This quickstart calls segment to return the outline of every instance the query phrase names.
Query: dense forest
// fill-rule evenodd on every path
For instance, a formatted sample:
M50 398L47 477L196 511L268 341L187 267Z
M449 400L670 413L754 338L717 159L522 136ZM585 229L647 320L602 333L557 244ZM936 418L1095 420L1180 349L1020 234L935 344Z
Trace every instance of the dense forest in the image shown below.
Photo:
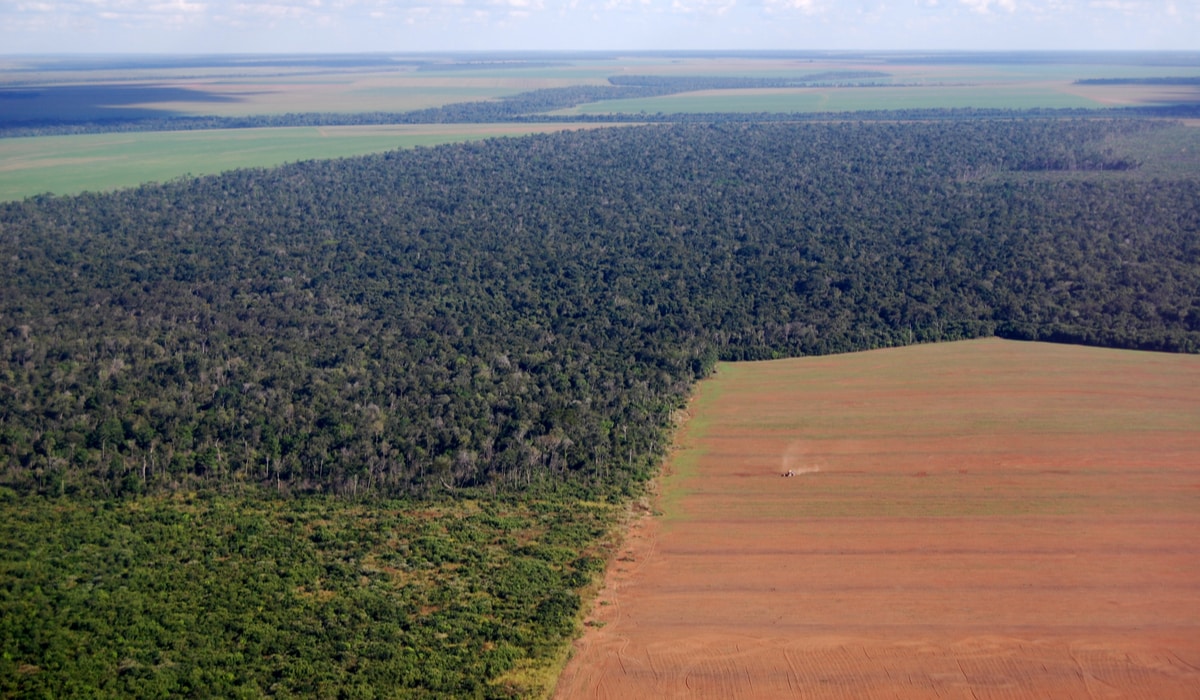
M1170 77L1108 78L1080 79L1073 82L1080 85L1140 85L1163 86L1200 86L1200 76L1168 76Z
M738 124L625 127L501 140L236 172L106 194L36 198L0 208L0 480L19 493L115 495L211 486L259 485L280 491L368 495L423 494L466 487L517 490L548 482L618 494L649 473L667 444L672 414L718 359L762 359L999 334L1134 348L1195 352L1200 344L1200 181L1139 179L1136 160L1112 149L1118 138L1157 127L1148 121L1014 121L927 123Z

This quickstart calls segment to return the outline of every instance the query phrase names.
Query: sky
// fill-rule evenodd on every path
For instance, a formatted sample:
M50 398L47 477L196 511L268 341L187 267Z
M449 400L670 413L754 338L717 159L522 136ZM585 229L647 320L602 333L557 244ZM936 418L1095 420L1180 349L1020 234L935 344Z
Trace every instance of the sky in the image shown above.
M0 0L0 54L50 53L309 53L519 50L1200 50L1200 0L87 0Z

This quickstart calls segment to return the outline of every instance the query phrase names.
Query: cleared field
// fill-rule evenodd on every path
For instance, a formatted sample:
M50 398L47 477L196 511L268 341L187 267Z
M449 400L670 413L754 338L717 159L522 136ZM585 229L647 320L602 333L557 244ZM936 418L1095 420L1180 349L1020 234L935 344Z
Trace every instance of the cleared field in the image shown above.
M1071 85L1064 89L1070 93L1107 105L1119 106L1134 105L1194 103L1200 102L1200 88L1189 86L1090 85Z
M585 84L607 84L608 77L626 75L737 77L803 79L830 73L867 71L873 82L903 84L910 89L854 89L775 92L750 100L745 92L714 95L706 93L580 107L581 112L797 111L958 107L1076 107L1199 99L1195 92L1133 86L1079 87L1072 82L1082 78L1133 78L1196 75L1196 66L1181 56L1175 65L1139 64L1134 57L1112 54L1104 62L1072 63L1045 57L1027 62L929 61L916 54L830 56L825 58L779 57L613 55L607 57L535 60L527 66L458 65L449 70L419 70L404 57L368 57L367 65L329 63L310 58L298 65L261 64L255 61L175 66L168 60L139 67L137 60L107 68L101 63L84 70L73 64L25 64L15 59L0 63L0 89L24 93L24 99L6 101L0 123L29 118L70 117L80 119L157 116L165 114L239 116L296 112L334 112L407 111L452 103L492 99L538 89Z
M653 64L623 71L657 75L695 75L764 77L802 79L807 75L841 71L870 71L889 75L872 81L893 84L886 87L844 87L762 90L713 90L641 99L610 101L580 105L562 114L642 113L769 112L767 113L962 108L1028 109L1033 108L1097 108L1105 106L1194 102L1200 99L1200 92L1192 88L1169 88L1132 85L1102 86L1075 86L1075 80L1090 78L1133 78L1196 75L1193 67L1124 64L1114 56L1112 63L923 63L896 56L891 60L850 59L821 61L785 60L693 60L670 64Z
M356 113L377 111L400 112L454 103L486 100L538 89L604 81L604 75L583 69L561 74L553 68L519 70L424 72L396 69L370 72L328 70L318 71L231 69L184 70L172 69L70 72L0 72L0 88L26 94L24 99L5 101L0 123L32 118L67 117L78 119L188 115L242 116L302 112Z
M1101 101L1046 85L1008 86L948 86L865 87L738 90L712 90L651 98L609 101L585 104L562 112L573 114L628 113L787 112L837 112L871 110L966 108L1026 109L1031 108L1096 108L1105 106Z
M313 112L353 113L378 111L385 112L402 112L456 103L493 99L525 91L522 85L505 86L496 81L489 81L485 84L471 84L465 81L417 81L403 78L359 79L351 82L273 81L222 81L188 87L224 97L228 101L213 103L208 102L170 101L154 103L153 108L186 115L249 116L253 115Z
M181 87L220 97L223 101L165 101L146 106L188 115L242 116L296 112L319 112L352 113L380 111L385 112L402 112L456 103L489 100L533 90L594 82L603 82L603 78L585 79L568 76L525 74L510 71L499 75L416 73L389 74L320 79L298 78L227 79L184 83Z
M395 149L569 129L592 128L590 124L466 124L304 128L281 128L81 135L22 139L0 139L0 201L10 201L47 192L60 195L91 191L108 191L152 181L164 181L184 175L212 174L243 167L265 167L302 160L352 156Z
M717 376L700 387L662 484L662 517L641 519L620 550L557 692L557 698L714 697L1197 698L1200 683L1200 407L1200 358L987 339L830 357L720 366Z

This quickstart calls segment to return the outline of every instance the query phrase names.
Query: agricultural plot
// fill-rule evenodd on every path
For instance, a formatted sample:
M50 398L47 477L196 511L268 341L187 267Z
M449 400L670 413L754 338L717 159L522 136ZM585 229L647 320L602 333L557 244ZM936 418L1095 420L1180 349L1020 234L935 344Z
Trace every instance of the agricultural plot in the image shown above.
M42 137L30 139L0 139L0 201L10 201L47 192L62 195L87 191L107 191L153 181L165 181L185 175L207 175L244 167L267 167L304 160L354 156L388 150L596 126L582 123L552 124L490 124L306 127L164 132L144 132Z
M552 68L494 71L421 71L405 66L373 69L305 66L301 68L212 67L187 70L164 67L99 71L36 71L18 65L0 69L0 125L40 118L101 119L165 116L238 116L283 114L291 112L402 112L454 103L493 99L536 89L603 81L604 76L577 71L561 76Z
M200 86L204 92L226 98L220 101L205 102L189 100L155 102L154 108L182 115L213 115L230 117L311 112L353 113L378 111L387 112L400 112L439 106L453 103L493 99L525 91L527 81L503 80L425 80L399 76L370 76L347 80L312 80L290 79L230 80L214 81Z
M563 112L575 114L630 113L691 113L758 112L776 113L843 112L881 110L972 108L991 109L1072 108L1096 108L1104 106L1100 101L1045 85L991 86L956 86L935 87L913 86L878 87L845 87L741 90L711 90L658 97L590 103Z
M887 76L867 80L865 85L763 90L708 90L656 97L585 104L561 112L565 114L660 113L668 114L740 112L790 113L925 109L1091 109L1116 106L1192 103L1200 100L1200 93L1195 88L1134 85L1077 85L1078 80L1099 77L1130 79L1196 75L1195 66L1143 64L1113 55L1099 62L1075 63L1052 60L1007 63L965 60L961 57L931 62L920 56L899 54L888 56L844 57L838 60L805 61L801 60L695 60L668 65L643 66L641 72L652 75L704 75L802 79L807 75L853 70Z
M1195 698L1200 679L1200 544L1200 358L987 339L830 357L720 366L717 377L701 385L662 486L661 517L639 521L616 558L557 694L561 698L686 697L755 697Z

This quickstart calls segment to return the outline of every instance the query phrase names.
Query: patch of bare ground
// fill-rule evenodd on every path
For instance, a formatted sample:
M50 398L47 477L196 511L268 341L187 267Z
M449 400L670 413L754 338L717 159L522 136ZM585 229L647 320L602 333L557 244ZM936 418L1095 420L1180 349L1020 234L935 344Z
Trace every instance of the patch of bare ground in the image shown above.
M1071 84L1062 86L1062 92L1093 100L1103 105L1119 106L1149 104L1161 104L1192 103L1200 101L1200 90L1192 86L1162 86L1129 84L1107 85L1085 85Z
M1200 357L988 340L764 363L722 365L716 378L701 385L661 489L664 515L636 520L610 568L586 630L557 686L557 698L929 698L1200 698L1200 426Z

